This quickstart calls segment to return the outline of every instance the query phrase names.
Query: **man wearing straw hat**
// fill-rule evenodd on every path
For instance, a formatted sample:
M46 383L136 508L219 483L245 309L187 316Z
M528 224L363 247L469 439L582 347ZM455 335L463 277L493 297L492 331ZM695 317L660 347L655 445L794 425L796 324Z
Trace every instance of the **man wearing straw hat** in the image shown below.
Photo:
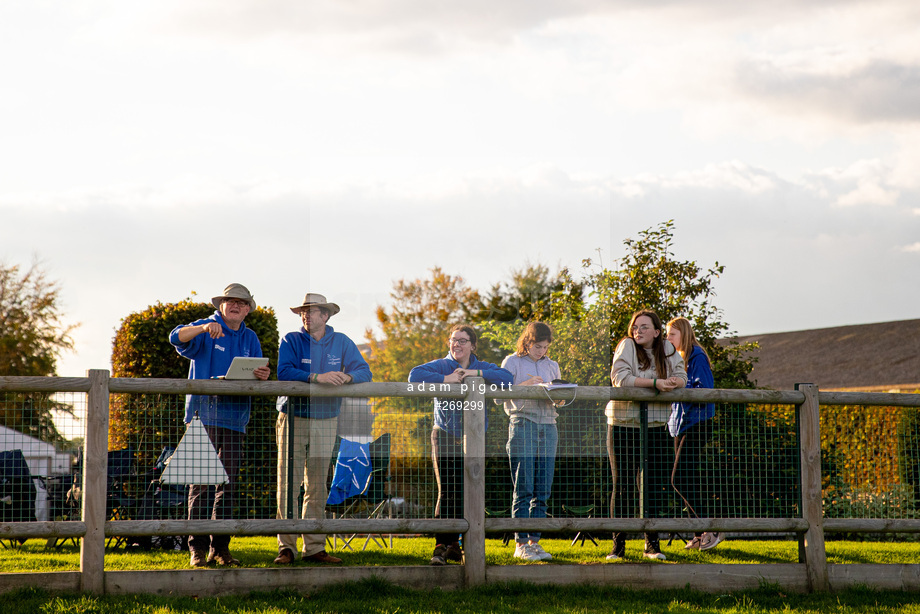
M324 519L327 496L327 474L336 435L338 419L342 398L314 398L302 396L279 399L276 438L278 449L277 484L278 518L289 517L289 510L294 518ZM370 368L353 341L326 324L329 318L340 311L339 305L330 302L321 294L307 293L301 305L290 309L301 316L303 327L298 331L288 333L282 340L279 349L278 380L283 381L301 381L319 385L338 386L371 381ZM343 561L325 552L325 534L303 534L302 560L318 563L337 564ZM297 534L278 534L279 554L273 563L287 565L294 563L297 546ZM301 511L287 497L295 496L301 479L304 486L304 497Z
M210 317L177 327L169 335L170 342L181 356L190 359L189 379L209 379L225 375L234 357L262 357L261 345L256 333L244 324L247 315L256 308L256 303L246 287L236 282L225 287L224 293L211 299L217 310ZM230 482L215 487L213 505L210 501L210 487L203 485L189 485L189 520L210 518L214 520L230 519L232 515L234 487L242 456L242 445L250 415L250 396L187 395L185 420L188 424L197 414L206 430L223 464ZM240 565L229 551L230 535L194 535L189 537L190 563L192 567L202 567L213 561L225 566ZM269 366L254 369L254 375L261 380L267 380L270 374Z

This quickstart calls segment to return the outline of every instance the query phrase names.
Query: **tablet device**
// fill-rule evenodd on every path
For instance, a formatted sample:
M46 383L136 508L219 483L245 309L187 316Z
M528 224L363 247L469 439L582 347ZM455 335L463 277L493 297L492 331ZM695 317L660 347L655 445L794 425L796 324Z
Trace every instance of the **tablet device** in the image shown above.
M226 374L218 379L236 380L243 379L256 379L254 372L255 369L263 366L267 366L269 359L266 357L234 357L230 365Z

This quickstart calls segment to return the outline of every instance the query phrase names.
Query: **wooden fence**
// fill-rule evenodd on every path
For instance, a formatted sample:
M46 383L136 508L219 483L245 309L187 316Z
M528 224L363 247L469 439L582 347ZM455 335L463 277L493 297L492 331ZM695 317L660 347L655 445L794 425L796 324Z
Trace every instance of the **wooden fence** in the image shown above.
M342 388L313 386L297 382L209 381L110 378L107 370L91 370L85 378L0 377L0 392L86 392L87 402L81 521L0 523L0 538L81 537L80 571L70 572L0 574L0 593L25 586L100 594L141 593L211 595L286 588L307 590L331 583L375 577L406 586L454 588L514 580L538 583L592 583L634 587L680 588L687 586L706 591L741 590L772 582L792 591L825 591L863 585L884 589L920 590L920 565L828 564L825 556L824 531L869 532L920 532L920 519L823 519L822 507L819 405L842 405L920 407L920 394L818 392L816 385L804 384L794 391L684 389L658 395L643 389L583 387L577 391L579 401L637 400L793 405L797 408L801 462L802 515L795 518L646 519L638 518L553 518L539 519L485 518L485 411L467 411L464 422L464 518L456 520L422 519L225 520L107 520L106 493L108 424L110 393L139 393L380 397L459 398L469 402L469 407L485 407L485 399L544 398L542 390L518 388L513 392L492 389L478 378L466 384L411 386L405 383L365 383ZM106 536L195 534L274 535L280 533L431 533L450 531L464 532L465 562L458 566L405 566L137 571L106 571L104 567ZM621 531L632 532L661 531L790 532L799 536L799 563L782 564L617 564L485 565L485 532L523 531ZM571 393L565 390L552 392L553 398L568 399Z

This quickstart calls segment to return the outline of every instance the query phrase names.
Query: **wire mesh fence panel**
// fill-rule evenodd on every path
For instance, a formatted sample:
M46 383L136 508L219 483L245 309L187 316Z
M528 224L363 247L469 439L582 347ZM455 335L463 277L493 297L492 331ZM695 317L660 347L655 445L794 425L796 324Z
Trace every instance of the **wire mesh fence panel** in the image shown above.
M83 393L1 392L0 397L0 522L64 521L81 519L79 465L84 434L80 416L85 415L86 401Z
M108 517L113 520L218 519L254 519L275 517L275 440L276 398L267 396L210 396L204 415L193 415L187 425L186 397L182 395L148 393L144 394L113 394L110 400L108 491ZM142 547L187 548L186 536L158 537L127 538L123 543Z
M704 420L673 437L669 426L656 424L646 428L608 425L603 403L579 401L559 409L551 438L525 420L510 418L499 407L491 409L487 434L486 513L499 517L526 517L545 501L545 516L552 517L673 518L793 518L801 516L801 475L795 407L791 406L718 404L713 419ZM514 460L514 452L533 457L526 471ZM547 492L540 492L541 473L550 475ZM520 482L526 482L527 503L520 502ZM522 438L525 444L514 444L515 437ZM549 456L541 465L540 455Z
M822 491L825 518L911 519L920 517L918 509L920 478L920 408L915 407L847 406L822 406L821 411Z
M717 404L711 427L711 435L701 454L700 470L705 478L701 480L701 490L707 500L708 513L711 517L726 518L795 518L801 516L801 465L795 408L791 406L744 404Z
M424 398L381 397L372 399L374 416L373 433L376 439L388 434L390 443L390 509L394 517L417 518L434 518L438 499L438 481L432 456L433 400ZM441 477L445 493L459 493L462 486L462 448L458 457L457 438L442 437L442 446L439 450ZM462 498L459 516L462 517ZM446 508L444 517L450 517Z

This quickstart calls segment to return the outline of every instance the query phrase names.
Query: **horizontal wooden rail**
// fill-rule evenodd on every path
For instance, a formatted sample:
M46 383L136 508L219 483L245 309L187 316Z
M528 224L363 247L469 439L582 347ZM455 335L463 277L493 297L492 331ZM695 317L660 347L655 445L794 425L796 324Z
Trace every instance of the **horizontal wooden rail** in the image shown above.
M861 532L884 533L920 533L920 519L881 519L849 518L847 519L824 519L823 526L825 532Z
M86 524L81 521L42 521L38 522L22 522L0 523L0 539L16 538L21 539L55 537L62 538L83 537L86 533Z
M172 535L181 535L201 533L239 535L270 535L294 533L324 534L341 533L383 533L406 534L445 532L466 532L470 524L464 519L445 520L435 519L303 519L298 520L274 519L249 519L245 520L164 520L136 521L129 520L109 521L105 523L105 536Z
M872 393L850 392L835 392L819 392L818 397L821 406L832 405L882 406L907 407L920 407L920 394L896 393Z
M109 380L109 390L113 393L214 394L235 395L278 395L324 397L354 397L465 398L475 384L387 383L374 382L342 386L328 386L295 382L239 380L136 379L113 378ZM675 401L773 404L794 405L804 402L804 394L797 391L699 389L682 389L657 395L649 390L638 388L582 387L549 391L533 386L504 387L485 384L481 391L488 399L544 399L548 393L551 398L561 400L606 401L611 399L620 400L671 402Z
M581 531L600 532L691 532L714 531L737 532L804 532L808 527L807 521L799 518L771 519L759 519L755 518L743 519L710 519L664 518L650 519L628 518L554 518L550 519L490 518L485 520L486 530L492 532L532 531L549 532L554 531L577 532Z
M88 392L90 388L90 382L89 378L65 377L42 377L20 376L0 376L0 392Z
M216 394L239 395L285 395L327 397L382 397L393 396L427 398L437 396L445 398L463 398L468 391L460 385L425 384L422 390L420 385L399 382L381 383L375 382L339 387L312 385L299 382L279 382L134 378L109 378L109 390L113 393ZM804 395L797 391L698 389L684 389L656 395L646 389L634 389L584 386L573 389L549 391L550 398L562 400L576 399L588 401L625 400L644 400L728 403L755 403L793 405L803 403ZM88 392L89 378L63 377L1 376L0 381L0 392ZM856 392L832 392L819 392L820 405L854 405L871 406L920 407L920 394ZM485 392L486 398L503 399L517 398L532 399L545 398L547 391L533 387L518 387L511 390L492 390L487 386Z

